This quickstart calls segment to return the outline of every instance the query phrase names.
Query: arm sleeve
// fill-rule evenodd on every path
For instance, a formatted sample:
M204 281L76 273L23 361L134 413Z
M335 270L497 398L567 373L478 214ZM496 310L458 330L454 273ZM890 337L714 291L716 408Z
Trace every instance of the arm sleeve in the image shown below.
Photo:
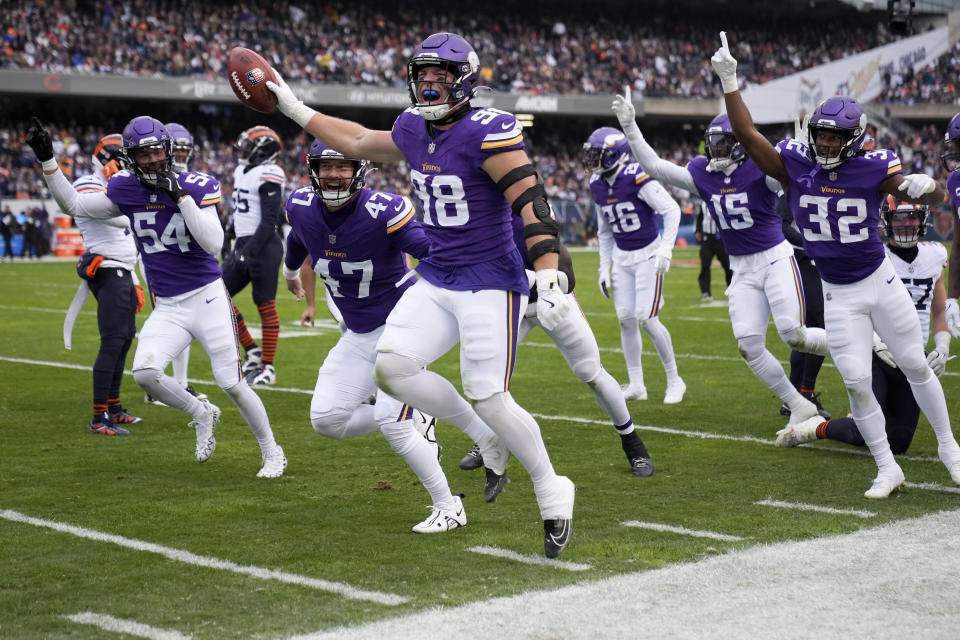
M600 270L604 272L609 271L614 243L614 239L611 231L608 222L602 212L598 211L597 216L598 225L597 226L597 233L600 257Z
M121 216L122 212L107 196L105 192L100 191L81 194L77 192L59 169L54 174L44 174L44 179L54 198L64 213L75 216L103 219Z
M308 254L306 247L295 231L291 230L287 237L286 250L284 261L284 267L291 271L298 270L302 265Z
M794 219L789 206L788 198L784 196L777 198L775 205L775 210L782 219L782 232L788 242L795 247L799 248L803 248L803 241L799 230L794 223Z
M698 193L692 176L688 170L673 163L659 158L656 153L645 140L637 125L633 123L623 129L629 144L631 152L646 172L655 179L687 190L693 193Z
M244 247L244 251L252 255L257 255L261 249L269 240L271 236L276 233L276 228L280 221L280 213L283 209L282 192L281 185L271 182L263 182L259 188L259 192L261 207L261 219L256 231Z
M215 206L209 206L201 209L196 203L192 196L187 195L178 204L180 211L191 234L204 250L212 255L218 255L223 243L224 232L220 224L218 213Z
M404 227L397 231L392 239L392 243L408 254L419 260L427 255L430 249L430 243L422 227L418 224L411 224L407 223Z
M681 214L680 206L661 184L652 181L640 189L639 196L664 218L664 223L661 246L672 248L676 242Z

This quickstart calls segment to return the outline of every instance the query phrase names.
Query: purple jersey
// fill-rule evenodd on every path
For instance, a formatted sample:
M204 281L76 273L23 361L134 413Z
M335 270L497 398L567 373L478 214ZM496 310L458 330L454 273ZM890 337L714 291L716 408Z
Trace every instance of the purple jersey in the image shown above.
M744 255L762 252L783 242L782 220L775 210L776 194L766 186L766 176L750 158L744 159L729 176L720 171L707 172L708 159L704 156L697 156L691 160L687 166L706 209L718 226L718 235L729 255Z
M457 290L503 289L527 295L528 288L521 258L513 241L511 219L514 215L509 204L494 182L481 166L488 157L503 152L524 149L522 127L512 114L492 108L474 109L446 131L429 128L417 108L411 107L399 115L392 130L393 140L408 161L414 192L423 205L423 226L431 244L431 253L418 264L417 271L425 280L439 287Z
M171 297L197 289L221 277L222 273L216 257L206 252L192 236L177 205L167 193L154 191L142 185L132 172L125 170L113 175L108 182L106 196L129 218L136 243L141 255L151 293L161 297ZM196 172L179 172L178 178L181 185L201 209L221 201L220 184L214 177Z
M593 174L588 185L600 212L607 221L617 247L621 250L627 251L640 249L655 241L659 235L659 228L655 210L640 197L639 192L647 184L653 181L652 177L644 172L638 163L633 163L624 166L610 185L600 174Z
M960 222L960 171L953 171L948 176L946 185L948 194L951 199L954 208L954 212L957 217L957 221ZM960 232L960 225L955 225L955 233Z
M787 191L790 206L802 235L805 252L815 260L823 280L835 284L848 284L862 280L875 271L884 259L885 251L878 231L880 207L884 196L879 186L891 176L901 173L901 162L892 150L880 149L855 156L833 169L825 169L807 156L806 144L787 138L776 145L788 176L789 187Z
M429 242L416 218L414 207L409 200L396 194L364 189L348 205L331 212L311 187L304 187L292 193L286 205L286 216L292 228L288 237L285 264L288 269L298 269L308 254L315 272L322 278L329 295L333 297L347 327L355 333L369 333L382 325L406 288L414 283L413 272L407 267L404 250L417 258L427 253Z

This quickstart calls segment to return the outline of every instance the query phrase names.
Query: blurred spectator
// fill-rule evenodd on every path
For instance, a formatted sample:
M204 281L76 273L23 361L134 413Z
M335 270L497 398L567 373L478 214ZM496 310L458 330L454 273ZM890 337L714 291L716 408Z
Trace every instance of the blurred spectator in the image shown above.
M12 236L19 231L18 224L14 215L11 210L9 205L4 207L0 223L0 234L3 238L5 247L4 252L4 259L12 261L14 256L12 249Z

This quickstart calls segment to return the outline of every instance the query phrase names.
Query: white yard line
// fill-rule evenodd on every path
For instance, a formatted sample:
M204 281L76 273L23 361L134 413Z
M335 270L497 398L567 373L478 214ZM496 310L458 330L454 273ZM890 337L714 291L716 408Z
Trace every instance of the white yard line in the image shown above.
M480 545L468 547L467 550L475 553L497 557L528 564L546 566L573 571L584 571L593 568L590 564L570 562L566 561L546 558L538 555L522 554L495 546Z
M82 612L61 617L77 623L94 626L107 631L156 640L189 640L193 637L174 630L156 628L136 621L117 618L104 614L99 614L91 612Z
M877 514L871 511L855 509L842 509L811 504L780 501L768 498L760 501L755 501L754 504L762 506L766 506L793 510L808 511L838 515L848 515L865 519L875 517Z
M474 602L460 607L435 607L415 614L297 636L297 640L420 640L432 630L482 630L482 637L517 640L572 637L596 639L642 637L699 640L706 638L760 638L777 640L921 637L925 640L955 640L960 626L960 582L960 538L957 534L960 509L899 521L846 534L801 541L754 546L687 563L549 590Z
M82 538L114 544L139 551L158 554L171 560L196 566L224 570L266 580L272 580L309 587L320 590L335 593L350 599L365 600L386 605L398 605L408 601L406 597L389 593L362 590L348 584L320 579L261 567L240 565L233 562L147 542L54 521L31 517L12 510L1 510L0 517L7 520L50 529Z
M947 493L960 494L960 488L953 486L950 487L941 485L936 483L922 483L906 482L904 483L907 488L913 488Z
M626 527L639 528L661 532L673 533L688 536L712 539L720 541L741 541L745 539L741 537L732 535L718 533L710 531L689 529L684 527L668 525L659 523L636 521L633 520L620 523Z

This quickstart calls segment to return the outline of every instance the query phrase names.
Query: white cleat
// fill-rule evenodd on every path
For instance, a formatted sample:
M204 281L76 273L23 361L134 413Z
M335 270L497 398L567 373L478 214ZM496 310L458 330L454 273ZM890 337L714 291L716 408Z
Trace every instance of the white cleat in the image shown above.
M683 399L686 390L686 386L682 378L679 377L668 383L663 402L665 404L679 404Z
M817 415L803 422L793 426L788 425L784 428L777 432L776 444L778 447L789 448L817 440L817 428L824 421L821 416Z
M210 458L214 451L216 444L214 433L215 428L220 419L221 411L218 407L207 400L201 400L208 413L201 419L191 421L190 426L194 427L196 431L196 446L195 453L196 459L200 462L204 462Z
M648 396L645 385L641 384L626 384L621 386L621 390L625 400L630 401L640 401L647 400Z
M797 400L792 403L801 405L798 407L791 407L790 417L787 426L795 426L808 420L811 418L819 416L819 412L815 404L799 395Z
M467 525L467 517L460 496L454 496L454 506L450 509L442 509L435 506L430 507L431 513L429 517L411 528L414 533L441 533L450 531Z
M412 410L413 419L413 424L415 428L423 437L436 455L438 462L440 459L440 446L436 438L435 428L437 419L416 409Z
M946 467L954 483L960 485L960 447L954 442L951 444L938 446L938 455Z
M870 499L885 499L893 492L899 490L903 487L905 477L901 468L895 462L891 468L880 471L874 480L871 487L863 495Z
M283 475L287 466L287 460L281 447L278 444L271 453L263 456L263 467L257 472L257 477L262 478L277 478Z

